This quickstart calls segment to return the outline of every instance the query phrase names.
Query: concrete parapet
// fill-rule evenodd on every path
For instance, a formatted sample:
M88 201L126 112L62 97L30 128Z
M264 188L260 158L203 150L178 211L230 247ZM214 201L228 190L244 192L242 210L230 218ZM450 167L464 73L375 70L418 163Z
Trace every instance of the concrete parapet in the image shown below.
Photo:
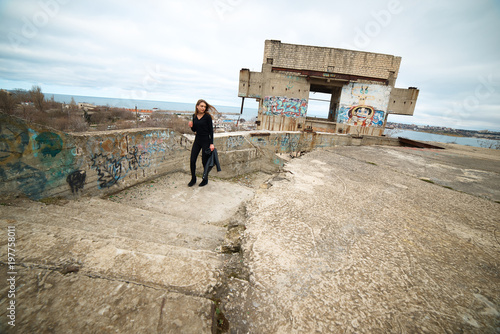
M189 152L187 148L188 142L185 138L168 129L136 129L78 134L71 134L29 123L11 116L0 114L0 152L0 178L2 182L0 186L0 196L9 197L23 195L36 200L47 197L68 197L82 193L99 196L105 195L169 172L185 170L188 163Z
M189 158L193 135L181 135L169 129L156 128L119 130L78 134L74 133L65 133L33 124L29 124L18 118L0 114L0 153L0 197L26 196L36 200L49 197L75 197L83 193L92 196L105 196L168 173L179 172L189 173ZM275 153L309 152L317 148L358 145L400 145L396 138L363 136L357 137L351 135L316 132L253 131L215 134L214 143L218 150L222 169L220 173L213 171L211 175L223 178L229 178L255 171L274 172L282 166L283 162ZM201 159L198 159L198 172L202 173Z

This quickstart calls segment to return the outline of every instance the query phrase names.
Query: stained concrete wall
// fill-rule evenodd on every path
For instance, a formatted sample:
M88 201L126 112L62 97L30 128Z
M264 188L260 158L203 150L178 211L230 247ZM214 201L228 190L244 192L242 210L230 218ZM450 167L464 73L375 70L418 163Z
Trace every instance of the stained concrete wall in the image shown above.
M104 196L172 172L182 172L189 173L189 158L193 135L182 135L168 129L135 129L77 134L70 134L28 123L20 119L0 113L0 197L26 196L36 200L49 197L73 197L83 195ZM218 151L222 170L219 174L214 170L210 175L225 178L229 178L256 171L274 172L282 166L283 162L275 153L306 152L314 149L342 145L399 145L398 140L382 137L357 137L327 133L301 132L278 132L264 131L215 134L214 143ZM202 173L201 159L198 159L197 171Z
M398 88L393 88L390 97L388 107L388 113L391 114L407 115L412 116L414 113L416 102L419 94L419 90L415 88L404 89Z
M0 113L0 195L24 195L33 199L58 196L67 196L84 192L91 195L104 195L171 171L186 169L188 154L188 140L168 129L153 129L99 132L84 134L68 134L33 124L29 124L20 119Z
M271 71L272 66L267 64L263 64L263 72L251 72L247 69L240 70L239 96L255 98L259 99L259 117L260 123L257 128L273 131L295 131L304 128L305 118L307 112L309 91L310 84L305 77L287 73L276 73Z
M401 57L384 54L356 51L343 49L281 43L280 41L272 40L265 40L265 46L263 63L268 63L272 61L273 66L300 70L307 69L313 71L330 72L384 79L394 82L398 74L401 61Z

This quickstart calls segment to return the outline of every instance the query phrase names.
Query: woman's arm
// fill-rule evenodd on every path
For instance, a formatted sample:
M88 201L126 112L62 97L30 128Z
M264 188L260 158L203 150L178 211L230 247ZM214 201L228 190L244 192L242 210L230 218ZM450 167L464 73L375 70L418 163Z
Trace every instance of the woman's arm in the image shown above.
M208 122L209 135L210 141L210 147L213 152L214 145L213 144L214 131L213 126L213 121L211 116L210 115Z

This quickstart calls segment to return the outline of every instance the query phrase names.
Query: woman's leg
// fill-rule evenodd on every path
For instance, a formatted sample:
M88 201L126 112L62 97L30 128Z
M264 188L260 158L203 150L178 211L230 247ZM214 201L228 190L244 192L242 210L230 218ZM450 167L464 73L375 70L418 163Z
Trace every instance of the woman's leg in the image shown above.
M208 149L209 151L210 146L210 142L208 138L209 137L203 139L206 139L201 143L202 147L202 162L204 170L208 161L208 159L210 155L209 153L206 153ZM205 179L203 179L199 186L203 186L207 184L208 182L208 174Z
M193 186L196 182L196 164L197 158L202 147L198 142L196 139L195 140L192 147L190 159L190 169L192 178L188 185L189 186Z

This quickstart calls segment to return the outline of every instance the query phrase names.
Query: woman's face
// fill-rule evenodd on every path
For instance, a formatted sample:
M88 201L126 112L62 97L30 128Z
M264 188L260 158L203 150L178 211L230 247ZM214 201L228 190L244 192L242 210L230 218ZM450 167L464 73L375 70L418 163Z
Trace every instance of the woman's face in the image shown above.
M199 113L204 113L207 107L205 103L204 102L200 102L202 103L198 104L197 109Z

